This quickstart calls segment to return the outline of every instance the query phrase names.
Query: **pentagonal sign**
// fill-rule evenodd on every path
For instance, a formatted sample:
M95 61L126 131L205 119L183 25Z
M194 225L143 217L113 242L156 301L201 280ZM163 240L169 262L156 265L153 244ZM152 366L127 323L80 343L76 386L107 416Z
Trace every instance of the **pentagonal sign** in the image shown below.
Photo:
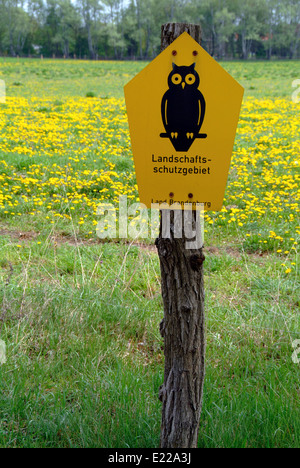
M233 78L186 32L179 37L125 86L125 98L140 201L150 208L154 203L183 206L188 203L194 209L198 204L203 204L206 210L220 211L222 207L236 131L244 90L240 84Z

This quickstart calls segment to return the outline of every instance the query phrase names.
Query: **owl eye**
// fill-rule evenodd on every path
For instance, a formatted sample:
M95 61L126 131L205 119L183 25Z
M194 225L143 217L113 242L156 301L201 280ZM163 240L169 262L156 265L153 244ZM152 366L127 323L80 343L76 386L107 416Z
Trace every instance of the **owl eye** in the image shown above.
M193 74L189 74L187 75L185 80L188 85L191 85L195 83L196 79L195 75Z
M182 82L182 78L180 74L177 73L173 75L172 78L172 83L176 85L180 84Z

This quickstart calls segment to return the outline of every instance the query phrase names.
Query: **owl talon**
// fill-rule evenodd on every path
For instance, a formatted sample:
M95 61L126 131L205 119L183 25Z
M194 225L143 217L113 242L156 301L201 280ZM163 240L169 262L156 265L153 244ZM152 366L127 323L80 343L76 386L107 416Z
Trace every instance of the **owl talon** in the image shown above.
M194 135L193 133L188 133L186 134L187 138L188 139L193 139Z
M178 135L178 133L176 132L172 132L171 134L171 138L172 138L175 139L173 138L177 139Z

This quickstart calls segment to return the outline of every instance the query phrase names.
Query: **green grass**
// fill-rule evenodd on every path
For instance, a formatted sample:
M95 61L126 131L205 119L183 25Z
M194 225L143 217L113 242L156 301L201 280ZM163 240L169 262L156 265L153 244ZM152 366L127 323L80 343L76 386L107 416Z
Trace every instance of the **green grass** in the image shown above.
M1 241L2 301L1 336L7 344L7 363L1 367L1 420L0 443L2 447L157 447L159 443L160 409L158 390L163 378L163 361L162 342L158 331L162 313L160 294L158 261L155 252L133 246L113 244L79 245L45 239L28 241L21 249L15 241L3 236ZM206 261L207 367L199 447L295 447L299 445L298 395L299 389L299 366L291 362L291 338L297 337L298 319L294 312L298 298L297 283L287 283L273 270L271 258L251 257L226 250L212 254L208 252Z
M84 96L88 93L92 93L96 96L104 98L110 96L123 97L123 86L149 63L147 62L117 62L111 61L105 62L101 61L97 62L84 61L39 59L22 59L0 58L1 78L6 81L8 95L27 97L35 97L54 96L59 99L68 96ZM253 96L265 98L284 97L289 98L294 90L291 85L293 81L299 77L299 61L259 62L237 62L221 62L222 66L245 88L245 97Z
M18 218L0 212L0 337L7 345L7 363L0 365L0 447L159 447L161 404L158 399L158 391L163 379L163 342L158 331L163 315L158 257L148 238L144 246L119 242L100 242L95 235L87 236L87 228L76 226L75 218L89 213L88 206L80 205L74 210L74 222L58 219L52 224L44 218L48 211L42 206L40 215L30 216L33 206L21 205L22 215ZM256 212L246 220L243 226L227 222L234 207L246 209L239 197L239 183L244 183L258 199L276 190L266 176L273 159L268 142L257 144L247 132L239 135L236 148L246 148L253 155L260 150L263 156L253 168L237 161L230 174L226 205L231 207L225 220L213 213L207 221L205 244L206 329L207 341L206 376L198 447L218 447L299 447L300 422L299 413L299 365L292 361L293 341L299 338L299 254L292 238L298 241L299 212L277 204L260 217ZM122 97L122 87L145 63L85 62L0 59L0 79L6 79L9 97L49 98L49 103L38 110L44 117L52 104L61 114L68 97ZM246 98L290 99L292 81L297 78L299 62L244 63L223 62L223 66L246 87ZM8 193L20 194L12 191L14 177L28 175L34 163L46 166L40 181L45 183L54 163L63 166L69 163L68 157L77 158L79 149L75 145L72 154L40 157L37 153L33 158L0 151L0 156L10 167L1 169L9 188ZM285 136L278 124L271 149L288 156L297 148L297 136ZM107 170L107 163L90 151L84 160L70 162L79 179L85 180L83 171L100 167ZM104 155L116 165L114 169L125 181L132 170L132 157L127 148L122 155ZM282 165L280 160L274 176L288 203L297 187L282 187L280 177L299 169ZM256 125L254 111L240 121L241 129ZM286 118L295 118L298 109L292 111L283 109ZM257 130L260 139L269 133L268 126ZM268 234L272 230L281 235L282 241ZM93 191L93 187L82 186L80 190ZM60 191L53 188L51 198Z
M147 64L143 62L126 62L125 67L123 62L117 62L109 61L105 62L49 60L50 59L40 60L21 59L17 60L8 58L0 58L1 73L0 77L5 80L7 89L7 96L38 97L52 96L57 97L58 101L69 96L80 96L85 97L90 93L95 96L102 98L113 96L118 98L123 96L123 87L129 80L132 77Z

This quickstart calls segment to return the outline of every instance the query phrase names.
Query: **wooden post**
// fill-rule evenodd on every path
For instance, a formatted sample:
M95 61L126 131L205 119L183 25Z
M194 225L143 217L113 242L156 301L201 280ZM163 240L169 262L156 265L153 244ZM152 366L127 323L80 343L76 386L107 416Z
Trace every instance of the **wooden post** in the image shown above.
M205 359L204 300L203 266L204 256L201 248L190 250L186 248L187 240L184 233L183 220L183 210L181 213L182 237L174 236L174 232L179 232L175 225L177 216L171 210L170 215L171 223L170 238L162 238L162 212L160 234L156 242L160 261L162 294L164 306L164 318L160 326L160 332L164 339L164 351L165 359L164 382L160 389L159 397L162 403L161 439L160 444L161 448L196 448L197 446L203 390ZM162 26L162 33L161 46L163 50L168 46L186 30L199 44L201 39L201 30L199 25L170 23ZM195 224L199 212L193 210L193 221Z

